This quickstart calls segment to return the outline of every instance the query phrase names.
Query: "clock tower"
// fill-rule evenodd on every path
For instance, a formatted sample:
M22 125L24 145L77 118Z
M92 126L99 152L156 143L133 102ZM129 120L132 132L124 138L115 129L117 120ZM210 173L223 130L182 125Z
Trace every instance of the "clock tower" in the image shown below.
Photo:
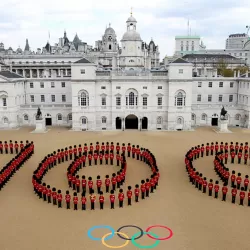
M121 49L119 59L119 64L121 68L130 69L142 68L145 64L145 59L146 55L142 45L143 42L141 38L139 33L137 32L136 27L137 22L135 18L133 16L131 11L131 16L127 19L126 23L127 27L127 31L124 34L121 41Z

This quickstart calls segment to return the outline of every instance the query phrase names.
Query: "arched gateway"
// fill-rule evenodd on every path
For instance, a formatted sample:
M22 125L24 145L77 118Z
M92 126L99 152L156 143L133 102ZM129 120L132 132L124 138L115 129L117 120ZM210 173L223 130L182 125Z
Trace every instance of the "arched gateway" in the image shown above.
M128 115L125 119L125 129L138 129L138 117L134 115L130 114L132 115Z

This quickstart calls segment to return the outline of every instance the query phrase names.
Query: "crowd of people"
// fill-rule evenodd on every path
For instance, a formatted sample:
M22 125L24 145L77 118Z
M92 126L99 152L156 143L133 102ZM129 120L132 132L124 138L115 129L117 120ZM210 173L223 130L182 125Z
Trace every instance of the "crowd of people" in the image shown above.
M229 190L228 186L231 185L231 202L235 204L238 193L239 199L239 205L244 205L244 200L247 195L247 203L250 207L250 190L248 190L249 180L249 176L245 174L245 178L242 178L241 173L238 173L234 170L230 171L226 165L229 161L232 165L235 161L239 164L243 163L243 164L247 165L250 158L248 142L242 143L235 143L231 142L230 144L221 142L220 145L218 142L214 143L212 142L211 144L207 143L205 146L204 144L193 147L186 153L185 157L185 161L186 169L188 173L190 182L199 190L206 194L208 187L208 195L212 196L214 191L214 196L216 200L221 189L222 197L222 201L226 201ZM220 179L222 183L221 187L218 179L214 182L212 178L208 181L206 177L204 177L202 173L196 170L193 165L193 161L208 155L214 156L213 165L214 163L214 170Z
M155 157L148 149L142 148L138 145L136 146L129 143L126 145L117 143L116 146L113 142L101 143L97 142L94 146L91 142L89 146L85 143L83 147L79 144L78 148L76 145L57 150L45 157L34 172L32 180L34 191L40 198L49 203L56 205L60 208L65 204L67 209L71 209L71 203L73 203L74 210L78 210L78 205L81 204L81 209L86 210L88 202L87 201L87 187L88 191L91 211L95 209L95 205L97 198L95 193L97 193L100 207L103 210L105 201L104 192L109 193L110 208L114 210L116 198L115 192L118 188L118 200L119 207L123 207L124 200L126 194L128 206L132 204L132 196L135 195L135 202L139 202L139 198L144 199L153 193L158 185L159 178L160 176ZM152 172L151 176L145 180L141 180L140 183L135 185L134 189L129 185L126 192L121 188L126 179L127 167L126 157L131 157L136 160L145 162L150 168ZM67 169L67 179L69 187L74 190L73 196L70 195L70 191L68 190L63 194L62 190L50 186L42 181L43 178L47 172L58 164L65 162L72 161ZM112 174L112 177L106 174L105 179L98 175L94 184L93 178L84 176L80 177L77 173L79 170L87 166L100 165L114 165L116 162L117 172ZM78 193L82 193L79 200Z
M26 141L26 144L22 143L24 142L22 141L18 144L17 140L13 145L13 143L10 139L9 144L6 140L3 144L0 140L0 154L16 154L16 156L0 170L0 190L4 189L3 188L8 182L11 178L23 165L32 155L34 152L34 146L33 142Z

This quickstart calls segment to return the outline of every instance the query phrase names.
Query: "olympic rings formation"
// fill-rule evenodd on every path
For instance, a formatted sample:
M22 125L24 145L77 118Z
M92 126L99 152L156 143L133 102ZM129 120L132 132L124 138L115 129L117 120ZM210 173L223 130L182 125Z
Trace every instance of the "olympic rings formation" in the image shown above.
M173 231L169 228L165 226L161 225L155 225L148 227L144 232L140 227L133 225L126 225L121 227L115 231L111 226L107 225L97 225L99 226L94 226L89 229L87 233L88 237L93 240L96 241L101 241L103 245L109 248L113 249L117 249L122 248L128 245L130 240L131 240L132 244L138 248L141 249L150 249L154 248L159 245L160 241L164 241L169 239L173 237ZM111 239L115 235L116 235L125 240L125 244L118 246L113 246L109 245L104 241ZM163 228L169 231L169 235L168 236L163 238L159 238L155 233L149 232L152 228ZM135 241L143 236L143 235L147 235L150 238L156 240L154 241L156 242L151 245L141 245ZM108 229L112 232L106 234L101 238L97 238L92 236L92 232L96 229L102 229L100 228ZM128 228L130 227L139 229L140 232L135 233L130 239L129 236L124 233L120 232L123 228Z

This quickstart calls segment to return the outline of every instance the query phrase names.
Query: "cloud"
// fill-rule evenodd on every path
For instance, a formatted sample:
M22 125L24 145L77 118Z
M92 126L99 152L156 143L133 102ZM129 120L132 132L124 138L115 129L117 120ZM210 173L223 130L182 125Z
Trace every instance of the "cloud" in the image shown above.
M232 0L223 1L219 0L186 0L182 1L164 0L145 1L140 0L114 1L116 0L103 1L99 0L86 2L81 0L68 1L54 0L53 1L45 0L39 2L32 0L10 0L6 1L0 1L0 40L4 42L6 48L11 46L14 50L20 45L23 49L25 45L25 39L28 38L32 49L45 46L48 39L49 31L51 44L58 43L58 38L63 36L64 29L66 29L69 39L72 40L76 32L81 40L93 46L96 40L100 40L109 21L116 32L119 41L126 30L126 21L130 14L130 7L133 6L133 14L138 21L137 28L143 40L149 42L152 37L157 45L158 43L162 59L166 54L171 55L174 53L175 43L174 39L175 35L187 35L187 20L190 19L190 26L192 30L192 34L200 35L203 39L208 48L217 49L225 47L225 41L229 34L234 33L242 33L246 32L245 26L250 25L249 20L250 4L250 0L242 0L238 1Z

